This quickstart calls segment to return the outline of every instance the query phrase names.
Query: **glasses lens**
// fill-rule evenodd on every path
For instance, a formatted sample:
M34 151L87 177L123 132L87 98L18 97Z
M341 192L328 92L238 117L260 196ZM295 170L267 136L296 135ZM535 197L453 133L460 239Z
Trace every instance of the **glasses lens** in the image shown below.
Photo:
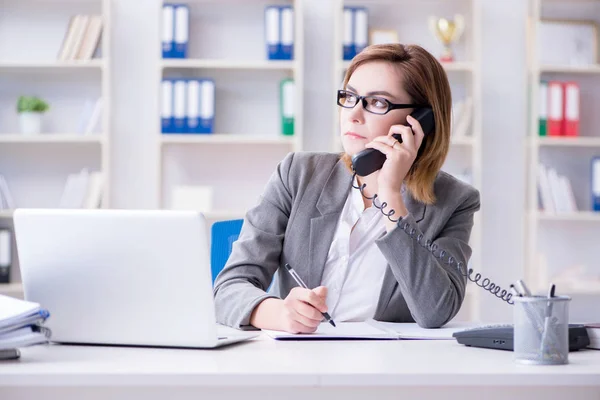
M357 99L356 95L353 94L349 92L343 90L339 90L338 93L338 104L343 107L354 107L356 104L358 99Z
M389 108L388 102L384 99L377 97L366 97L366 110L372 113L379 114L385 114L388 110L388 106Z

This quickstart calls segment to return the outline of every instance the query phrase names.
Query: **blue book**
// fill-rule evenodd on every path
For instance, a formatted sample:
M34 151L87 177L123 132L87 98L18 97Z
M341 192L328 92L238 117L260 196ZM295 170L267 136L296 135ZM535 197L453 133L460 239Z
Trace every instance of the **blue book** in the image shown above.
M591 193L592 197L591 199L592 211L600 211L600 156L592 158L591 165Z
M174 79L173 82L173 129L172 133L178 133L176 134L186 133L187 128L186 111L186 101L187 83L185 79Z
M265 36L267 56L268 60L275 60L280 59L281 53L280 30L280 8L276 6L267 6L265 9Z
M166 134L174 132L173 109L173 81L169 79L163 79L161 83L161 131Z
M172 58L174 50L174 25L175 27L174 18L175 18L174 11L174 6L171 4L164 4L162 11L162 35L161 39L162 45L162 58Z
M179 4L174 7L174 43L173 58L187 58L189 37L189 8L187 5Z
M215 84L213 80L209 79L203 79L200 88L200 110L199 114L200 120L199 133L209 134L214 132L215 103Z
M279 59L284 60L294 60L294 9L290 6L285 6L280 8L280 52Z

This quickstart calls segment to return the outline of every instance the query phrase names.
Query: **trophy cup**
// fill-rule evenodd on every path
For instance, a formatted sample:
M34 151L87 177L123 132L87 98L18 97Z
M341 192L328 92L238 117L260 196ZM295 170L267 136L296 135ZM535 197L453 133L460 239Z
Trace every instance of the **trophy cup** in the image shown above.
M431 16L429 20L429 27L433 34L441 41L444 46L444 51L440 58L440 61L445 62L450 62L454 61L453 53L451 48L451 44L459 39L463 32L464 28L464 18L461 14L456 14L453 20Z

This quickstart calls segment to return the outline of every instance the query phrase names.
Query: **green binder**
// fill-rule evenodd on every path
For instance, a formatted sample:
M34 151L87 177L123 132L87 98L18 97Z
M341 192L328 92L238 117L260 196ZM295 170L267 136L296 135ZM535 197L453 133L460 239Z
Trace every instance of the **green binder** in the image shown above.
M284 78L280 84L280 105L281 127L281 131L283 135L294 135L294 122L295 108L294 104L295 96L295 85L293 79L289 78Z
M540 81L539 90L539 136L547 136L548 101L548 82L544 80Z

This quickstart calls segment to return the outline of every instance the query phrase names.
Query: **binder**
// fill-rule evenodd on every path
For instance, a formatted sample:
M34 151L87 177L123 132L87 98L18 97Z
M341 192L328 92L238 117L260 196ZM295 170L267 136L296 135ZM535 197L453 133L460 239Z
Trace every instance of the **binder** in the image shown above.
M548 94L548 81L541 80L539 87L539 137L547 136L548 132L548 126L547 128L548 120L548 105L549 101Z
M174 58L174 39L175 17L174 6L171 4L164 4L162 12L162 58Z
M174 133L173 108L173 81L169 79L163 79L161 85L161 117L162 133Z
M354 11L354 35L353 39L354 51L353 49L354 56L361 52L368 44L368 13L366 7L355 7L353 11Z
M580 92L578 83L574 82L563 82L564 92L564 116L563 135L573 137L579 135Z
M280 86L280 103L281 125L281 131L283 135L294 135L294 122L295 108L294 104L295 82L290 78L286 78L281 81Z
M11 232L7 229L0 229L0 283L10 283L10 273L12 261L11 250Z
M213 133L215 110L215 84L213 80L207 79L203 79L200 89L200 122L199 133L210 134L208 133Z
M189 8L187 5L179 4L174 7L174 43L173 58L187 58L188 45L189 39Z
M354 57L354 44L353 40L354 24L354 15L352 7L344 7L343 18L343 60L347 61L350 60Z
M275 6L267 6L265 9L265 37L267 52L267 58L270 60L278 60L281 54L280 29L280 8Z
M591 203L593 211L600 211L600 156L592 158L591 165L592 166L591 171Z
M549 81L548 84L549 99L548 120L548 136L561 136L563 133L562 124L563 126L563 90L561 82L557 81Z
M187 91L186 95L187 97L186 106L187 110L186 113L186 117L187 123L185 132L190 133L200 133L200 91L201 81L198 79L189 79L187 82Z
M187 124L186 119L186 98L187 84L186 80L182 79L175 79L173 85L173 133L185 133Z
M294 60L294 9L290 6L280 8L281 26L280 49L280 55L279 59L286 60Z

